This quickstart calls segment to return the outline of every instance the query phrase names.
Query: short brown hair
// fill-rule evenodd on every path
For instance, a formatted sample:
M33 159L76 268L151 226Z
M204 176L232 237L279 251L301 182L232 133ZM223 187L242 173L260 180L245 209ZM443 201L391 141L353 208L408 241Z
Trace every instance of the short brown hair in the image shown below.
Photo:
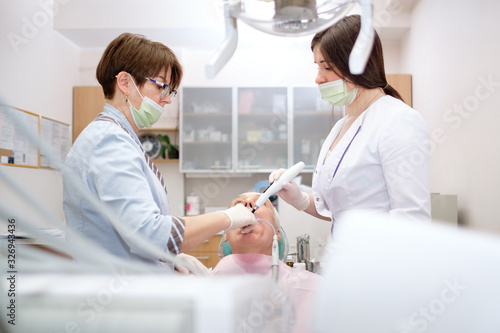
M175 90L179 87L182 77L182 68L177 58L171 49L161 43L149 40L144 36L139 34L123 33L112 41L107 47L103 54L96 71L96 76L98 81L102 86L105 97L109 99L113 98L115 89L116 76L119 72L124 71L130 74L134 79L138 86L142 86L145 82L147 77L154 77L160 74L160 71L171 68L171 77L170 82L166 82Z
M392 87L388 85L385 73L382 47L380 39L375 31L375 38L373 47L367 64L364 73L357 75L350 74L349 65L349 57L361 28L361 20L359 15L352 15L344 18L330 28L316 34L313 38L311 44L311 51L319 47L322 54L329 65L340 77L366 89L382 88L386 94L402 100L400 94Z

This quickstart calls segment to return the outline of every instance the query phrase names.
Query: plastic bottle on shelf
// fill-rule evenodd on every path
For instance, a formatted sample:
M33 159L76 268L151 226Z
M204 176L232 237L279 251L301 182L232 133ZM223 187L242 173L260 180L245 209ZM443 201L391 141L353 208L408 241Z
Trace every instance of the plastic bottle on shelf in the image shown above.
M186 215L190 216L199 215L200 213L200 198L193 193L190 194L190 195L186 197Z

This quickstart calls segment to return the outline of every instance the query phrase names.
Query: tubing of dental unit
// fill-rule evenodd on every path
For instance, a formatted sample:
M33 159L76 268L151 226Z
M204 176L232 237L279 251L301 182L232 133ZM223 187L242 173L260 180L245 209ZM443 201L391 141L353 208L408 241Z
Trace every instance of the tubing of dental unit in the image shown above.
M252 212L253 213L267 201L269 197L277 192L282 189L284 183L292 180L301 172L305 165L304 162L301 161L289 168L262 193L259 198L256 202Z
M268 224L272 227L274 233L273 237L272 250L272 277L275 282L277 281L278 270L279 262L279 250L276 229L273 224L266 220L262 219L257 219L257 222L264 222Z

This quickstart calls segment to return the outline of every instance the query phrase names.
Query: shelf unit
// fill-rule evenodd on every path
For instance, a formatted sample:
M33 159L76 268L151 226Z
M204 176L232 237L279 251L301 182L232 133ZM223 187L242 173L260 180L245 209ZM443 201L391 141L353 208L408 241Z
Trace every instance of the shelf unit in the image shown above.
M174 99L172 105L165 106L165 110L155 128L141 131L150 131L154 133L176 133L174 143L179 145L180 157L179 166L180 172L197 173L245 173L268 172L280 167L288 167L301 160L306 163L305 172L312 172L320 148L334 123L343 116L341 110L332 110L331 106L322 100L317 85L308 87L183 87L178 98ZM101 86L74 86L73 141L103 108L105 101ZM407 74L387 74L387 81L402 94L404 100L411 106L412 102L412 77ZM169 121L163 117L173 113L176 119L179 109L179 101L181 113L179 127L175 122L175 128L165 126ZM155 159L155 163L179 161L167 159Z
M180 155L180 171L201 171L208 172L215 171L221 172L233 169L232 149L233 133L232 98L232 88L183 88L181 92L181 115L180 126L181 130Z
M210 88L184 87L182 91L180 149L181 153L180 170L187 173L267 173L279 168L286 168L294 164L297 159L302 160L307 157L308 171L313 169L312 161L317 157L312 155L320 150L322 141L327 135L336 120L332 115L332 110L326 111L317 110L318 98L321 99L317 87L292 88L288 87L234 87Z
M143 134L151 134L156 135L160 134L164 135L168 135L170 139L173 144L179 146L179 129L177 128L152 128L148 129L141 129L137 132L139 137ZM179 162L179 159L164 158L158 157L160 158L156 158L152 159L152 160L155 164L163 162L168 162L170 163L175 162Z
M304 172L312 172L323 143L335 123L343 117L343 108L334 108L327 102L323 101L317 85L307 87L183 87L181 92L180 141L180 171L187 173L267 173L279 168L287 168L300 161L304 161L306 165ZM411 75L405 74L386 75L388 82L402 94L404 101L411 106L412 98Z

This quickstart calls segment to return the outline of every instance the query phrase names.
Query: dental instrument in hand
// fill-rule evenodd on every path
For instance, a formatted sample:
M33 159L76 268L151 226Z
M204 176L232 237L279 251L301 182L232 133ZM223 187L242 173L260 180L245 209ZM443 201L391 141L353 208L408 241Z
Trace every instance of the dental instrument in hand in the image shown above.
M289 182L292 180L301 172L305 165L304 162L301 161L291 167L284 172L278 179L271 183L269 187L261 194L259 198L256 202L252 212L253 213L267 201L269 197L277 192L282 189L284 183Z

